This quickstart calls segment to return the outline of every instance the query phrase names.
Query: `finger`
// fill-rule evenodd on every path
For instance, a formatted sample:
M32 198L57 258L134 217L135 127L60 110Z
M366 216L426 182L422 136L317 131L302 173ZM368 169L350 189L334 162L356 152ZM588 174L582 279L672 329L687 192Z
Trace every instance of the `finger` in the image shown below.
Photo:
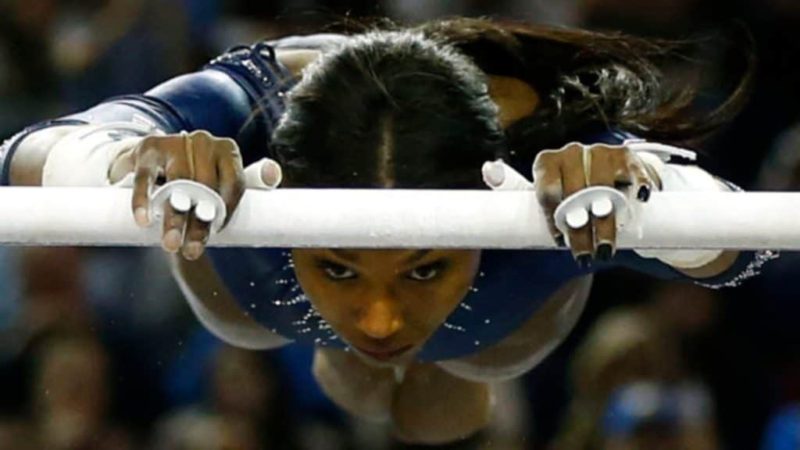
M180 211L167 202L164 207L164 215L162 235L162 246L165 251L172 253L177 253L180 249L183 243L183 238L187 219L187 215L191 212L182 207ZM185 148L185 140L182 136L179 140L176 139L166 156L167 160L165 167L165 177L167 182L180 179L192 179L192 172Z
M636 158L634 154L629 154L627 167L632 179L637 199L643 202L647 202L653 189L655 188L655 183L648 173L643 163Z
M217 166L219 181L218 191L226 207L227 215L225 221L226 225L230 220L244 193L245 185L242 162L238 152L229 152L220 153L217 158Z
M135 169L134 186L132 198L132 209L136 223L143 227L149 225L150 221L149 213L150 191L161 171L161 159L157 151L151 150L141 151L140 156L136 162Z
M591 262L594 256L593 228L590 223L580 228L574 229L570 228L567 234L570 246L573 256L581 268L585 269L591 266Z
M169 203L164 203L164 214L162 238L162 248L166 251L173 254L178 252L182 246L184 233L186 222L187 213L182 213L175 210Z
M614 256L616 249L616 242L617 232L616 217L613 212L607 216L602 218L594 217L595 247L594 252L597 259L601 261L608 261Z
M194 214L194 207L187 217L186 231L183 240L183 244L181 247L182 255L188 260L197 260L203 253L210 234L211 222L203 221Z
M584 168L583 153L582 148L578 147L568 149L561 167L562 175L562 182L564 190L564 196L567 197L587 187L587 178ZM590 223L579 228L570 228L567 234L572 253L581 268L588 268L593 258L594 250L593 228Z
M206 139L192 141L192 150L186 158L191 158L190 166L194 168L194 180L217 192L219 185L216 158L214 150L211 146L216 144ZM181 249L184 257L189 260L196 260L203 252L209 237L211 222L203 220L197 217L195 207L186 215L186 228Z
M592 209L592 225L594 229L594 235L593 252L598 260L607 261L615 254L617 229L616 224L616 219L610 199L596 201ZM595 186L604 186L613 187L625 171L628 163L627 156L624 149L619 148L599 147L592 149L591 162L590 185Z
M536 169L534 173L535 181L534 185L537 198L547 221L548 229L560 247L566 245L563 234L556 226L555 221L555 211L557 207L564 198L561 173L559 167L554 167L547 170L541 169Z

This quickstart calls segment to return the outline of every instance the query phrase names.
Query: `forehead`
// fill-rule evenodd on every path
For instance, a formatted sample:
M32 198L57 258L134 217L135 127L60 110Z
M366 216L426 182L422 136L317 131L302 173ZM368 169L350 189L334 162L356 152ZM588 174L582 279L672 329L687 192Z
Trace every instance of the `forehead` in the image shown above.
M435 253L440 253L435 250L427 249L325 249L321 252L332 255L340 259L356 263L374 261L404 263L412 263Z
M474 254L479 254L479 250L459 249L294 249L295 255L300 256L332 259L336 261L342 261L364 266L368 266L372 264L380 264L409 265L421 261L428 261L439 258L457 259L462 258L471 258Z

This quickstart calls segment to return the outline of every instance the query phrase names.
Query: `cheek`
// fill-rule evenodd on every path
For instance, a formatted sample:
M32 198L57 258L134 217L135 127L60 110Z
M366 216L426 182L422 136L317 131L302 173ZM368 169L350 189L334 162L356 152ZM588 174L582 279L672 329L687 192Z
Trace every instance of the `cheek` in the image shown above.
M302 290L308 297L314 307L327 322L335 328L346 320L347 311L346 305L351 304L341 288L335 286L318 270L314 267L309 267L301 262L296 261L295 266L295 273Z
M410 289L416 299L416 305L407 312L412 317L411 321L419 324L440 325L459 304L464 298L472 285L477 268L477 264L473 264L471 260L452 268L451 272L439 282L427 286L423 285Z
M480 263L480 252L475 251L464 254L464 256L456 260L453 270L447 280L441 287L442 291L441 295L453 299L456 305L462 300L472 286L478 271Z

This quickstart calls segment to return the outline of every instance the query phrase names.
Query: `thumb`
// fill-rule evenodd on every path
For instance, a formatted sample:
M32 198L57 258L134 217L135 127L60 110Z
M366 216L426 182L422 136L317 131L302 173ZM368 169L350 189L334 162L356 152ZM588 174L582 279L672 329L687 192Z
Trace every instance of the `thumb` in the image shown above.
M522 175L510 166L505 163L501 158L497 160L485 162L482 168L482 173L485 184L493 190L529 190L533 188L533 184Z
M282 180L282 170L279 164L273 160L268 158L264 158L246 167L244 171L246 188L257 189L265 189L269 190L277 188Z

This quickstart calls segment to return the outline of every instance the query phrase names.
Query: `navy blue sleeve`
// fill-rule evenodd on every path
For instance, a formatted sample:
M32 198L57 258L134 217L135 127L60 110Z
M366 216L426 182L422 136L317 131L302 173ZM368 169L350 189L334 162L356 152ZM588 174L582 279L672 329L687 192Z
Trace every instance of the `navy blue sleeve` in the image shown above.
M244 163L248 164L266 155L269 137L284 109L283 94L290 89L293 81L288 71L277 62L273 48L265 42L250 46L236 47L212 61L201 71L173 78L143 94L115 97L85 111L62 118L37 124L22 131L0 147L0 162L2 166L0 184L7 185L10 162L14 152L28 135L47 127L68 124L80 124L122 122L136 122L170 133L203 129L215 135L236 140L242 152Z
M162 84L141 95L133 95L114 98L86 111L69 117L87 122L132 121L146 122L169 133L180 131L205 130L217 136L234 138L239 145L246 164L265 156L269 137L284 110L283 96L292 86L293 80L287 70L277 62L273 48L266 43L259 43L252 46L235 47L209 63L202 71L177 77Z
M693 278L654 258L645 258L630 250L623 250L618 252L610 263L598 265L597 269L613 267L624 267L662 279L669 280L691 280L697 283L710 288L735 287L747 279L757 275L764 264L768 261L779 257L778 253L773 251L746 251L740 252L734 264L728 269L719 275L703 279ZM593 143L600 142L610 144L622 144L625 140L636 138L633 134L619 131L607 131L580 140L585 143ZM741 191L741 189L731 183L727 182L731 189L735 191Z
M739 286L742 282L759 274L762 266L767 262L778 257L778 253L773 251L746 251L740 252L733 265L721 274L707 278L693 278L656 259L642 257L630 250L623 250L618 252L611 262L610 267L623 267L653 276L660 279L671 280L689 280L710 288L734 287Z

